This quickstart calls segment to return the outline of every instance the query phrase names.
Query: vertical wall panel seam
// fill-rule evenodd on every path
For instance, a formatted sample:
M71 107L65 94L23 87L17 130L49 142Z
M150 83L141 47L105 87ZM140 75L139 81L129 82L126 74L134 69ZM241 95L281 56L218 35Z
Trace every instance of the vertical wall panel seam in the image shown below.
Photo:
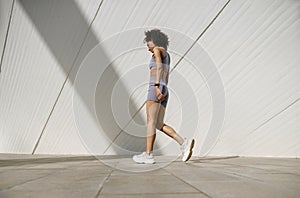
M6 45L8 37L10 26L11 23L13 10L14 6L15 0L13 0L12 3L11 10L10 14L9 21L6 34L4 44L2 53L0 63L0 74L2 70L2 68L3 60L6 47Z
M45 124L44 123L44 127L43 127L39 137L33 149L32 154L32 156L35 152L45 131L47 125L57 104L60 97L65 86L67 81L68 81L69 76L75 65L77 59L84 44L86 40L91 28L93 23L96 18L101 7L104 1L105 0L102 0L100 3L98 8L91 22L84 38L75 57L71 67L61 88L60 92L59 92L54 104L50 112Z

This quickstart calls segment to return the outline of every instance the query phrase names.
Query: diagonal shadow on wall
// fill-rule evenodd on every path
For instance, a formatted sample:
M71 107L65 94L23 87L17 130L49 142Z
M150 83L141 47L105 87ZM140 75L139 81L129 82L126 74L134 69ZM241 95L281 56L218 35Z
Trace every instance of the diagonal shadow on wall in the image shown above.
M68 80L74 85L75 76L76 72L79 68L80 64L88 53L92 49L101 42L92 30L91 25L103 6L103 0L98 2L98 8L92 21L88 23L78 6L73 0L56 1L52 0L17 0L24 9L39 33L60 65L66 76L65 80L57 94L57 99L53 104L51 112L39 136L33 149L32 154L35 153L43 136L46 127L54 111ZM111 146L117 154L121 150L116 147L118 147L129 151L140 152L145 149L145 138L133 136L124 132L117 124L113 116L110 99L104 99L100 101L96 101L98 120L106 135L113 143ZM113 86L119 78L113 66L109 66L107 72L105 72L106 77L113 80L109 84L105 85L106 94L112 95ZM77 42L73 42L70 47L77 50L71 51L65 44L68 39L79 31ZM130 144L123 142L121 146L115 141L117 136L121 133L126 136L132 136L124 139L130 139ZM89 111L92 115L94 110L90 108L90 105L87 105L88 102L85 97L79 90L75 90L85 104ZM104 49L101 49L104 63L110 61ZM134 112L138 112L138 107L133 106ZM126 97L130 98L130 94L128 92ZM62 54L67 54L67 56L63 56ZM122 85L125 91L125 85ZM101 140L99 140L99 144L101 144ZM138 117L142 118L137 114Z

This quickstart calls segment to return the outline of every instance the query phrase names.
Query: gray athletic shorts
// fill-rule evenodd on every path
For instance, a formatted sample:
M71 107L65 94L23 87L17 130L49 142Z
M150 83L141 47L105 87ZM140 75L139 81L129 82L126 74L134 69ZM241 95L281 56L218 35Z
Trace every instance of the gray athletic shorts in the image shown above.
M154 85L149 85L147 100L153 101L161 103L162 106L166 107L167 105L169 96L168 89L166 86L162 85L161 84L160 89L162 93L163 94L165 99L162 101L159 100L156 94L156 91Z

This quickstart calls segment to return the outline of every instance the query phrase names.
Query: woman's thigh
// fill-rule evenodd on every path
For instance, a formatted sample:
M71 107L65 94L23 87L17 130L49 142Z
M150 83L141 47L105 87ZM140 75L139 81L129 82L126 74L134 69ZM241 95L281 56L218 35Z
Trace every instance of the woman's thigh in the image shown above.
M158 113L160 108L160 104L159 103L154 101L148 100L146 103L146 109L147 119L147 123L149 123L149 121L156 121L157 119Z

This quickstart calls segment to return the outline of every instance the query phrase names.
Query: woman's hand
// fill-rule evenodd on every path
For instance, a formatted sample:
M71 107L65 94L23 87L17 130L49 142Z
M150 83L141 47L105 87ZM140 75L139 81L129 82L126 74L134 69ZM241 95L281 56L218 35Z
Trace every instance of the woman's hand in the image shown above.
M155 86L156 94L158 98L160 101L164 101L164 99L165 99L163 94L161 92L159 88L160 87Z

